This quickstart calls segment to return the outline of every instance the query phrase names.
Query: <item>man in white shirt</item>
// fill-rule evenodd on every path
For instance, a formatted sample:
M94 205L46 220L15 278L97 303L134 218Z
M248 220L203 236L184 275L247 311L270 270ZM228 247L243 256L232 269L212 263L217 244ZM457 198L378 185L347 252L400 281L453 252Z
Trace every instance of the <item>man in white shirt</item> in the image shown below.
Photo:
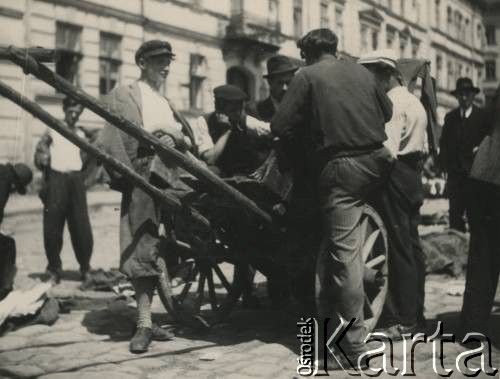
M132 353L143 353L147 351L152 340L168 340L173 337L172 333L153 323L151 317L151 302L158 280L158 276L162 274L157 261L159 255L160 243L159 227L168 215L157 201L116 172L109 172L113 187L122 193L120 229L120 270L131 279L136 294L138 313L136 323L136 330L129 347ZM182 151L189 150L194 144L194 137L186 122L161 93L162 88L168 75L171 62L175 56L169 42L157 40L151 40L143 43L135 53L135 62L142 72L139 80L131 84L118 87L109 94L105 100L110 108L137 126L157 136L165 142ZM106 152L133 169L147 180L152 181L156 178L154 168L156 160L154 151L150 146L140 143L137 139L108 124L100 135L100 143ZM163 170L169 178L162 177L165 190L176 190L182 184L178 178L178 169L173 166Z
M389 294L386 310L387 332L395 339L401 338L401 334L412 332L419 326L423 326L425 264L418 234L419 210L423 201L423 192L421 174L424 157L428 150L426 137L427 119L426 112L420 100L403 85L402 77L396 66L397 56L393 50L378 50L362 56L358 61L373 73L387 93L393 104L393 115L391 120L386 123L385 130L388 137L384 144L396 159L388 180L378 205L388 233L389 245Z
M63 244L64 225L67 221L73 249L77 260L79 264L82 282L87 280L90 267L90 263L93 247L93 237L87 207L86 190L82 173L83 162L80 149L58 133L49 129L42 137L37 146L35 157L35 163L39 169L43 170L44 181L40 196L44 204L43 227L45 252L48 260L47 272L56 283L60 282L62 270L62 262L60 256ZM85 133L76 124L83 110L83 106L70 97L66 97L63 102L63 108L65 115L65 121L69 129L80 137L85 138Z

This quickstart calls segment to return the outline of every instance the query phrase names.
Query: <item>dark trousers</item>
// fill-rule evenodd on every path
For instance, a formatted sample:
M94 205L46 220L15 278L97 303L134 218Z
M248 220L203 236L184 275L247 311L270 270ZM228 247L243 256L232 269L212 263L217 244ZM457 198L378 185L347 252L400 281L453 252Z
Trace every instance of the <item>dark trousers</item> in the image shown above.
M0 300L6 297L10 291L12 291L14 281L14 277L16 272L16 245L15 240L11 237L0 233Z
M469 188L470 188L468 176L454 173L449 173L446 185L449 201L449 222L450 228L463 232L466 232L466 214L467 207L470 197Z
M500 265L500 187L487 183L471 180L469 187L471 191L471 202L469 219L470 229L470 235L469 254L466 273L466 284L461 315L460 332L464 334L468 332L478 332L486 334L489 319L498 284Z
M397 159L389 178L383 189L377 208L383 220L388 233L389 251L389 292L384 313L384 317L389 324L399 324L410 326L423 321L425 290L425 261L418 234L419 212L423 199L423 192L420 172L417 167L413 167Z
M334 331L340 319L348 321L355 320L344 339L343 348L346 354L357 355L365 350L363 341L366 335L364 327L364 289L363 285L364 267L361 254L362 240L360 222L363 210L368 198L381 184L392 166L392 159L388 150L382 148L370 153L359 156L338 158L328 162L320 174L319 188L323 222L323 237L317 263L318 277L321 287L318 300L318 311L321 318L332 317Z
M63 236L64 226L67 221L72 244L81 272L89 271L93 245L93 237L87 208L86 191L81 173L77 172L62 173L50 169L46 178L45 194L42 199L44 203L43 225L45 250L48 262L48 270L56 272L62 270L62 264L60 256L63 244Z

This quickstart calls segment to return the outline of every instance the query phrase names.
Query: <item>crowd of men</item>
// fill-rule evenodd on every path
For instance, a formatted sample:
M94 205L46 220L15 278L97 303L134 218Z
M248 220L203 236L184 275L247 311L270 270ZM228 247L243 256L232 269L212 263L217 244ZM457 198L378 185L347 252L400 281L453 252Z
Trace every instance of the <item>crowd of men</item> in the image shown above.
M384 330L393 340L425 329L424 307L425 263L418 233L419 211L423 201L421 170L427 154L427 114L420 100L408 90L398 68L396 54L390 50L378 50L362 55L357 62L338 58L336 34L328 29L317 29L306 34L297 44L306 65L300 68L285 56L277 55L267 60L267 78L271 96L259 102L248 102L247 94L235 85L224 84L214 89L214 111L197 119L190 125L161 92L175 56L170 43L158 40L146 41L136 52L135 61L142 74L136 82L115 88L105 100L110 108L168 145L196 159L221 176L250 175L264 163L277 139L294 162L302 162L307 174L318 203L322 237L317 260L326 263L323 267L326 292L319 299L319 316L339 321L355 319L342 345L348 361L355 362L365 351L363 264L361 254L362 236L360 222L365 204L373 204L384 220L389 240L389 293L384 312ZM499 185L500 117L472 104L478 91L469 78L459 78L454 93L460 105L446 116L440 144L440 163L447 173L451 227L464 232L466 212L471 238L461 328L462 333L473 331L485 332L498 280L499 268L498 260L500 204ZM92 236L81 172L84 162L77 149L56 133L46 133L36 150L36 166L43 171L44 237L49 272L55 281L59 281L62 268L60 256L64 224L67 220L73 246L84 281L89 272L92 249ZM130 343L130 352L146 353L152 340L170 340L173 334L151 322L151 304L160 271L157 262L160 243L160 226L170 217L156 200L118 173L110 171L111 186L122 193L120 221L120 270L131 279L136 293L138 313L135 333ZM168 179L152 174L158 163L153 149L111 125L106 125L97 143L107 152L156 185L181 197L189 191L181 180L178 167L167 165ZM79 133L76 123L83 108L68 98L63 104L68 127ZM245 278L244 304L255 305L257 300L252 292L253 272L252 267L239 267L240 275ZM2 166L12 183L30 181L18 166ZM350 364L332 359L328 363L331 368ZM14 186L5 184L7 195Z

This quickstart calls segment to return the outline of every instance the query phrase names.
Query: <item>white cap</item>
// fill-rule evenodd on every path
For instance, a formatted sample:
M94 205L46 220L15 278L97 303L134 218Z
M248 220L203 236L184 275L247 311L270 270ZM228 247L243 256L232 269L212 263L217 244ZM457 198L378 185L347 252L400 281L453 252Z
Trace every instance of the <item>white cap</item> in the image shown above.
M396 69L397 59L397 55L395 51L391 49L380 49L367 53L363 54L358 60L358 64L385 64L390 66Z

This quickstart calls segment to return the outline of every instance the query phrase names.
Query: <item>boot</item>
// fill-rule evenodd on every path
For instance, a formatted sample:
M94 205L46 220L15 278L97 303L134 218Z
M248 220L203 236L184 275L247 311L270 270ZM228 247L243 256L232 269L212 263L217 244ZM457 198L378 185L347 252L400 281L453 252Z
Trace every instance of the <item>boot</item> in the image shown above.
M136 332L131 341L129 349L131 353L137 354L141 354L147 352L150 344L152 340L153 333L151 328L139 327Z

